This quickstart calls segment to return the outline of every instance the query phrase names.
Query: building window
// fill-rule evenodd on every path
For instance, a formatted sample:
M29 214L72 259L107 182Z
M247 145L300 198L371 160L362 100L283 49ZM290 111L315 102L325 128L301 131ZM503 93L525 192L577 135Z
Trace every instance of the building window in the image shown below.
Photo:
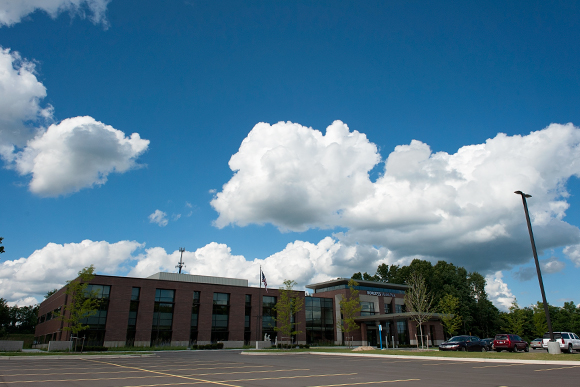
M251 340L251 295L247 294L245 296L245 313L244 334L244 341L246 345L250 345L249 344Z
M172 334L172 325L174 305L175 290L163 289L156 289L151 338L151 346L157 346L170 345Z
M405 320L400 320L395 323L397 323L398 343L401 344L406 344L408 345L410 343L408 333L407 325L407 321Z
M273 309L276 304L276 297L270 296L263 296L262 303L262 333L265 337L266 334L270 336L271 341L274 342L276 337L276 331L273 329L276 325L275 319L276 317L276 313L274 309ZM259 339L263 341L263 337Z
M306 338L308 344L316 343L325 344L334 343L334 323L333 302L332 298L307 297L305 299L306 329Z
M213 301L212 322L211 342L224 341L228 341L229 332L228 330L229 322L230 294L226 293L214 293Z
M135 346L134 345L136 330L136 323L138 310L139 306L140 288L138 287L133 287L132 291L129 312L128 326L127 330L126 341L126 346L129 347Z
M102 346L104 342L106 324L111 287L110 285L105 285L89 284L84 290L85 297L94 297L100 300L96 313L81 320L82 323L88 325L88 329L82 332L79 332L78 337L86 337L85 346Z
M391 304L389 303L385 303L384 306L385 314L391 314L392 312Z
M192 312L191 319L190 340L190 344L197 344L198 334L199 309L200 305L200 291L194 291L193 294Z
M405 313L406 311L406 307L405 305L401 305L397 304L396 306L395 304L395 313Z
M374 302L368 302L362 301L360 302L361 310L360 315L363 316L368 316L375 315L375 313Z

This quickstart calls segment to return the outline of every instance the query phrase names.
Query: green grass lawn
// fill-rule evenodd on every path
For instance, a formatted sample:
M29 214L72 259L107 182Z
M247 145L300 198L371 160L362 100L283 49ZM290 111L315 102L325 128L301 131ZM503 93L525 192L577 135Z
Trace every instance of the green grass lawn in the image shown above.
M580 362L580 353L569 354L565 353L556 355L548 354L547 351L531 351L527 353L523 352L514 353L510 352L466 352L444 351L433 350L425 351L399 350L375 350L359 352L353 352L352 350L341 348L312 348L308 349L276 350L260 350L260 352L285 352L289 353L310 352L335 353L365 354L382 355L416 356L431 357L466 358L499 359L528 360L557 360L576 361Z

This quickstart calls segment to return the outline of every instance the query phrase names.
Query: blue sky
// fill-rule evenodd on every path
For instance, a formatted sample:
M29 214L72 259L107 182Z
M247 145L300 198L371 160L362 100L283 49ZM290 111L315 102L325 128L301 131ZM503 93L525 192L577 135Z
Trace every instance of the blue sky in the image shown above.
M182 246L188 273L246 278L257 285L258 265L262 265L272 287L289 277L302 285L363 271L373 272L379 263L406 264L413 258L444 259L488 276L488 292L498 307L505 308L515 297L521 306L540 300L521 201L512 191L522 190L534 196L529 200L549 303L580 302L576 281L580 273L580 147L579 2L478 2L220 1L52 0L45 2L0 0L0 194L5 252L0 259L1 297L18 304L34 302L92 262L102 274L147 276L161 270L173 270Z

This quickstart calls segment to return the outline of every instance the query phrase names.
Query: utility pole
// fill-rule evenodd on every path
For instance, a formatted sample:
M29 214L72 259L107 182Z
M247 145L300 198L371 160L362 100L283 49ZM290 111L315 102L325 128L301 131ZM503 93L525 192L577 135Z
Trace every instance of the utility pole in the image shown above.
M183 255L183 252L185 252L185 248L180 247L179 250L179 251L181 254L180 260L176 268L179 268L179 274L181 274L182 267L183 267L187 266L183 263L182 259Z

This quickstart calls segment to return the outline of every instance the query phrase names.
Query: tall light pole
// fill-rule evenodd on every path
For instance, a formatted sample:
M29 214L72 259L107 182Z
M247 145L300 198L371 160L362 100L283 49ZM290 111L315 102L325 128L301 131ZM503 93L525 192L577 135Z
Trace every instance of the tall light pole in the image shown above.
M543 304L550 336L550 341L554 342L555 340L550 318L549 309L545 294L537 252L533 235L532 228L527 205L526 198L531 198L532 196L521 191L514 191L515 194L521 195L525 212L532 248L534 258L542 297Z

